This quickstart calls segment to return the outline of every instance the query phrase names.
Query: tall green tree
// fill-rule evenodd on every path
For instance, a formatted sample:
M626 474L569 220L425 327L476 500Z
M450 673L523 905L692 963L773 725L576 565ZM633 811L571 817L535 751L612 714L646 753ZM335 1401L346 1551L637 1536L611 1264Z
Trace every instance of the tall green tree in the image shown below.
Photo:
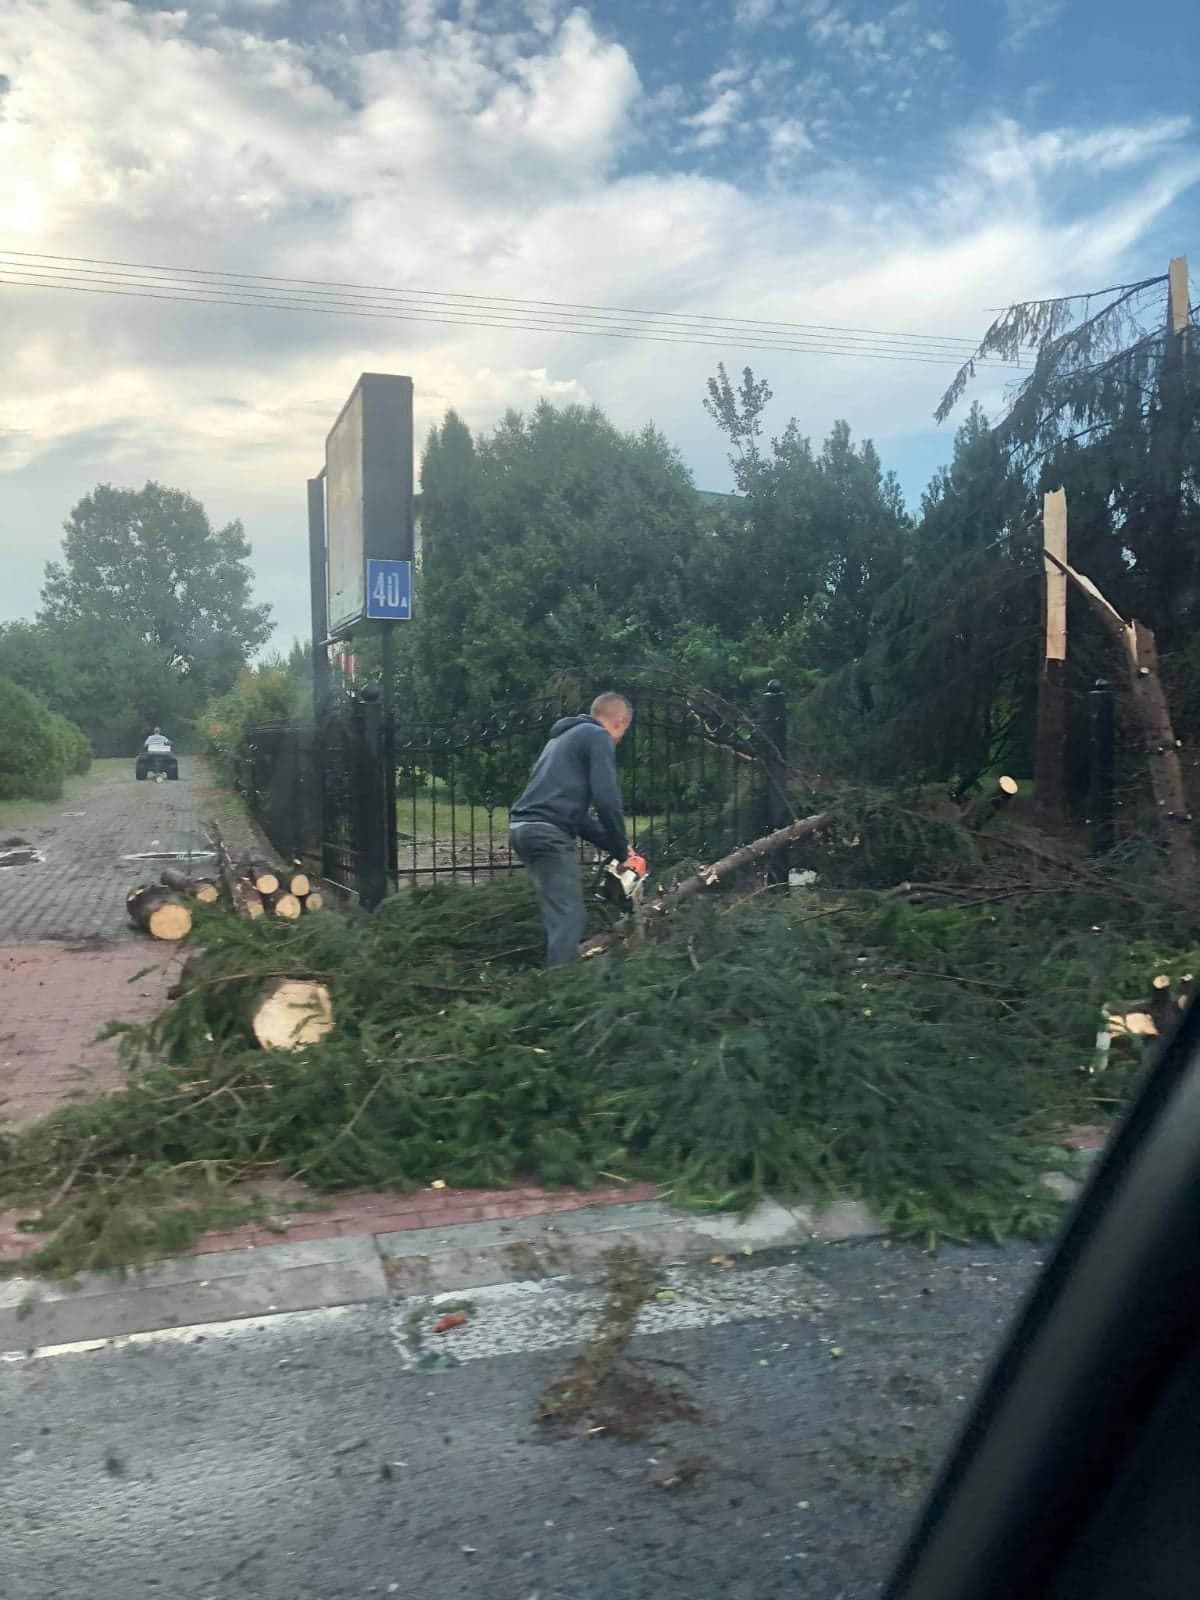
M510 412L491 435L476 440L453 413L430 438L422 470L422 567L416 619L408 637L419 703L432 718L484 715L529 700L563 672L622 678L649 658L667 651L688 605L685 584L697 531L698 501L689 476L676 453L655 428L623 435L596 409L541 404L527 417Z
M733 446L731 462L743 502L742 512L725 516L714 549L703 554L710 571L707 584L708 620L730 636L743 637L756 625L779 633L802 624L811 643L813 666L828 672L859 656L869 640L875 603L902 574L911 529L895 475L885 472L870 440L855 446L847 423L836 422L819 453L793 420L765 449L762 444L762 415L771 397L770 387L747 367L736 390L722 364L709 384L706 407Z
M198 699L227 690L250 655L265 642L271 633L270 607L251 602L250 548L240 521L214 529L201 503L186 493L149 481L140 491L101 485L76 505L64 525L63 560L46 565L41 620L56 627L74 630L124 630L157 649L170 670L194 684Z

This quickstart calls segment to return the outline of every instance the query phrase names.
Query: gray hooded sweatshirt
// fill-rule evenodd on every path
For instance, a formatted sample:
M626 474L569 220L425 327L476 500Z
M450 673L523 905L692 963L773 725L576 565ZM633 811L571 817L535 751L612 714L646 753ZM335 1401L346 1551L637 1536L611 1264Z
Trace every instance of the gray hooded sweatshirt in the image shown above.
M525 790L510 812L510 823L515 826L530 822L544 822L589 842L623 861L628 854L622 803L617 781L614 740L592 716L582 715L561 719L552 726L549 740L536 763Z

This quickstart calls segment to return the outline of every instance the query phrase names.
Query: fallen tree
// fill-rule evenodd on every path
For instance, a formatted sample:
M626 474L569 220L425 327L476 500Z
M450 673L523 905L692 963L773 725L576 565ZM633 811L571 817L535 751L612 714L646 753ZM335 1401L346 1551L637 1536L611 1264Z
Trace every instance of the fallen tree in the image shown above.
M707 891L718 890L747 869L784 851L787 847L828 827L836 820L836 812L824 811L791 823L741 848L711 865L703 868L642 906L641 919L660 917ZM632 922L584 941L580 948L581 957L588 958L629 937L636 926Z

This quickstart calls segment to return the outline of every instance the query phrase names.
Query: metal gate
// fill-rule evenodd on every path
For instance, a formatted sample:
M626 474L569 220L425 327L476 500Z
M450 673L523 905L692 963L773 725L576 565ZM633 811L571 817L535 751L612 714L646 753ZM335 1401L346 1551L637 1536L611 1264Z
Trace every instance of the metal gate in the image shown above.
M390 724L383 718L378 688L369 685L355 700L337 703L319 723L305 727L254 727L246 733L251 756L242 789L278 852L310 861L324 879L372 907L392 886L457 879L473 882L524 869L508 846L508 808L518 795L555 721L570 709L559 696L467 726ZM657 866L714 859L785 820L786 708L780 686L772 684L753 712L731 708L701 694L652 689L634 691L634 722L618 749L618 770L630 838Z
M634 720L616 754L630 840L660 867L688 859L713 859L782 821L785 706L776 685L764 699L758 718L698 697L658 690L633 691ZM397 883L459 878L475 881L522 869L508 846L508 808L515 800L564 705L557 700L541 700L523 710L459 728L411 727L396 730L393 745L397 830L394 876Z

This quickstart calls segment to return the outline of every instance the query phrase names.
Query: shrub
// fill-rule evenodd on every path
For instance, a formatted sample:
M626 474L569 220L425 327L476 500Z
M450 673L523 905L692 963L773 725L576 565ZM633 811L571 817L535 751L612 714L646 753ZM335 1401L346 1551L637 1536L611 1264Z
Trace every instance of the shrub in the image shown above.
M92 749L86 734L74 723L57 713L48 713L52 730L62 755L65 772L75 775L82 775L89 770L92 759Z
M56 799L61 796L63 779L68 769L66 745L55 729L53 717L33 695L9 679L0 679L0 799Z

